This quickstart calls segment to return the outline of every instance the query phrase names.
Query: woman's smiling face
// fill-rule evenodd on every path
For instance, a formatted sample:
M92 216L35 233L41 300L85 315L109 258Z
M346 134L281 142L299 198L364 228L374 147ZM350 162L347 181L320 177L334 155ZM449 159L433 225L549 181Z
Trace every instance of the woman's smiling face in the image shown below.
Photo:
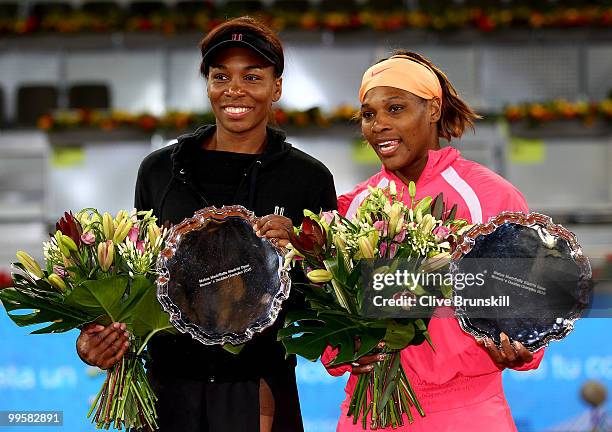
M436 122L439 118L439 99L426 100L398 88L381 86L372 88L366 93L361 108L361 126L363 135L375 151L382 162L388 170L395 172L407 179L416 181L426 163L428 150L439 148Z
M247 132L267 124L271 105L280 98L282 90L282 79L275 76L274 69L266 60L254 51L247 48L234 47L220 51L212 60L209 71L207 86L208 94L212 109L217 120L217 127L231 133L242 133Z

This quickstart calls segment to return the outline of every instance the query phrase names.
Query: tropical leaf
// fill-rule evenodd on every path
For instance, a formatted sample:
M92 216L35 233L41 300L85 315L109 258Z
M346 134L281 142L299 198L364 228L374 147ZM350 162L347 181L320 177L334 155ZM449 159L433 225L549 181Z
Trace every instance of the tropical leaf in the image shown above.
M288 326L278 331L278 339L282 341L288 354L298 354L312 361L317 360L328 346L338 348L339 352L335 359L329 364L334 365L353 361L372 350L384 336L384 329L368 328L352 319L345 314L338 314L308 310L289 312L286 321ZM356 350L354 334L359 334L361 342L360 350Z
M129 279L128 276L112 276L98 280L91 280L85 281L75 287L71 293L66 298L66 304L85 311L95 316L104 315L108 316L112 322L116 322L121 315L122 309L122 299L126 291Z
M155 284L142 276L137 276L131 285L128 298L124 300L121 306L124 310L118 315L130 326L133 331L135 336L140 337L150 336L160 331L173 331L174 327L171 325L168 313L165 312L157 299Z
M405 348L413 339L415 335L415 325L411 322L403 324L393 320L389 320L386 332L384 336L385 346L391 349L399 350Z
M36 330L36 333L61 332L70 330L91 321L93 317L86 313L67 305L56 299L45 298L21 292L14 288L7 288L0 291L0 299L7 312L8 316L19 326L23 327L33 325L51 322L58 324L42 329ZM17 311L34 311L26 314L20 314L10 313ZM62 324L59 323L60 319Z

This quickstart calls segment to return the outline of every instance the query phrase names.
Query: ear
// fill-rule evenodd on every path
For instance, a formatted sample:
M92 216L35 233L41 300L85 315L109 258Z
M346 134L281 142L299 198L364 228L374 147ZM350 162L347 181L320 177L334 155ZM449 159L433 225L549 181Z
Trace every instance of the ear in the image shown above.
M429 106L430 114L430 122L433 123L437 123L439 120L441 116L441 99L437 97L435 97L430 100Z
M280 77L275 79L274 85L273 96L273 102L278 102L280 99L282 95L282 77Z

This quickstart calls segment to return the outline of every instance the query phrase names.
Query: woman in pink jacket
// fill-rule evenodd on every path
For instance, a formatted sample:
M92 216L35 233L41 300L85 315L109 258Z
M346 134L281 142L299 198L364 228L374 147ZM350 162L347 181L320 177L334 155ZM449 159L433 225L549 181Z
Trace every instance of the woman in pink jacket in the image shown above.
M367 195L369 185L384 187L392 181L406 188L410 181L416 182L417 199L443 193L447 205L458 204L457 216L473 223L485 222L505 210L528 212L523 195L506 180L483 166L462 158L459 151L452 147L440 148L439 138L459 138L467 127L478 117L466 103L461 100L443 72L427 59L417 54L402 51L376 64L365 72L359 94L361 104L360 121L363 135L376 152L383 164L380 172L338 199L339 212L350 218ZM412 432L510 432L516 429L503 392L501 372L506 368L525 370L537 368L543 355L542 351L532 354L518 342L512 342L502 333L502 348L498 349L491 340L478 341L462 331L450 308L438 308L428 327L435 351L427 344L406 347L401 353L402 364L426 414L424 418L415 413L415 422L410 425L405 415L402 430ZM351 417L346 415L351 396L359 375L372 369L372 363L380 360L378 355L364 356L356 363L327 368L333 376L351 372L337 430L342 432L362 430L360 424L354 425ZM328 364L337 352L330 347L323 355L323 363Z

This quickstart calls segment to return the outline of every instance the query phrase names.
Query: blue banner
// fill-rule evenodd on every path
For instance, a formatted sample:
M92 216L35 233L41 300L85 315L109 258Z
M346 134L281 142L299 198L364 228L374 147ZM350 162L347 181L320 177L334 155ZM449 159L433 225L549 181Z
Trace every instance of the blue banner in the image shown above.
M17 328L3 311L0 316L0 410L5 411L63 411L63 426L45 426L45 430L78 432L96 430L85 418L91 402L99 390L103 380L101 372L82 363L74 351L77 332L52 335L28 335L29 329ZM589 318L578 321L575 329L564 341L551 343L538 370L526 372L504 372L505 391L516 423L521 432L557 430L564 425L579 424L588 412L589 407L580 399L580 388L586 380L596 380L610 388L612 383L612 346L606 338L612 329L610 320L602 318ZM345 396L344 389L347 377L331 377L320 364L300 359L297 374L304 423L308 432L334 431L340 411L339 406Z

